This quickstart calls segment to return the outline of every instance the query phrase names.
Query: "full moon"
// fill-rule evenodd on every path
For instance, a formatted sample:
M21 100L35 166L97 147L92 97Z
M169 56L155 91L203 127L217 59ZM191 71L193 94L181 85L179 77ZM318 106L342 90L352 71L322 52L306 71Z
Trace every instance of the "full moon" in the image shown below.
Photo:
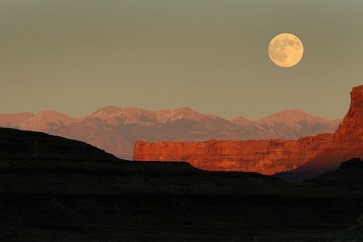
M281 67L291 67L299 63L303 56L304 50L303 44L300 39L296 36L292 34L287 33L283 33L274 37L270 42L268 50L269 56L273 63Z

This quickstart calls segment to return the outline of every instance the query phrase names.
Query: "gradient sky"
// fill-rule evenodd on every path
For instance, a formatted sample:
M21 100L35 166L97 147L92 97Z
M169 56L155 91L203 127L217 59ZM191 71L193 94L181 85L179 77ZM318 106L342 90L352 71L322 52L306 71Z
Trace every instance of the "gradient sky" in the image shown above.
M228 119L239 115L251 119L256 119L278 111L295 108L330 119L343 117L349 106L349 93L352 87L363 84L363 1L319 0L303 1L281 0L124 0L0 0L0 113L11 113L25 111L38 112L45 109L57 110L78 117L85 115L102 106L111 105L123 107L134 106L154 110L188 106L202 113L213 113ZM305 51L302 61L293 68L279 68L270 61L267 50L270 40L276 35L285 32L295 34L303 41Z

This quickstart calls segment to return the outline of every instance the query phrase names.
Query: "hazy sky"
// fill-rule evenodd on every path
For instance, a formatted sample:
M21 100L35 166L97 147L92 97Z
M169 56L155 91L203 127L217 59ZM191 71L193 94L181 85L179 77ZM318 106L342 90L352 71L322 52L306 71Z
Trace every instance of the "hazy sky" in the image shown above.
M0 0L0 113L11 113L25 111L38 112L45 109L53 109L78 117L89 113L102 106L111 105L123 107L134 106L154 110L188 106L202 113L213 113L228 119L240 115L250 119L256 119L281 110L295 108L330 119L343 117L348 108L351 87L363 84L363 1L334 0L272 0L104 0ZM305 51L302 61L293 68L279 68L270 61L267 50L270 40L276 35L284 32L295 34L303 41Z

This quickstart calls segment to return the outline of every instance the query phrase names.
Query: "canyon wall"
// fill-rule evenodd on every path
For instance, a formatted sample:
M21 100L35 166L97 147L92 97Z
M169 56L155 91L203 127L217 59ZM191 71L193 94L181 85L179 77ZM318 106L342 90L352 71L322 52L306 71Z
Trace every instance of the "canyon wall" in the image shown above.
M363 139L363 85L358 87L354 87L351 92L351 102L350 107L341 124L338 128L334 135L334 143L339 144L351 144L362 143Z
M308 172L325 171L335 169L337 169L342 161L351 159L352 158L359 158L363 159L363 86L359 86L353 88L350 94L351 96L351 101L349 109L342 122L335 133L334 133L332 142L326 147L320 151L317 155L297 169L298 172Z
M363 86L353 87L351 94L351 104L349 110L337 131L333 134L321 134L314 136L301 138L297 140L262 140L240 141L228 141L214 140L203 142L150 142L140 141L135 144L133 159L143 161L187 161L196 167L207 170L238 171L257 172L269 175L279 172L297 169L302 171L319 172L335 168L337 168L342 161L355 157L363 158Z
M150 142L140 141L135 144L133 160L144 161L187 161L195 167L206 170L240 171L255 172L270 175L278 172L295 169L303 164L316 155L322 147L329 143L332 138L332 134L322 134L312 137L307 137L296 140L262 140L240 141L220 141L214 140L203 142Z

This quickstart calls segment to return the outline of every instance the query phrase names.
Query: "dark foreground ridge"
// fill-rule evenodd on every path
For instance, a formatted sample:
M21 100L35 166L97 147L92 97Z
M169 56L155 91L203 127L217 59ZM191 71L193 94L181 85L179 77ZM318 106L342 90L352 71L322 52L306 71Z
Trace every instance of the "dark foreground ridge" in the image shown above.
M287 183L277 178L251 173L205 172L194 168L187 163L132 162L119 159L87 144L44 134L7 129L0 129L0 241L255 241L328 241L335 239L356 241L363 240L363 175L362 162L358 159L344 163L339 170L302 183Z

